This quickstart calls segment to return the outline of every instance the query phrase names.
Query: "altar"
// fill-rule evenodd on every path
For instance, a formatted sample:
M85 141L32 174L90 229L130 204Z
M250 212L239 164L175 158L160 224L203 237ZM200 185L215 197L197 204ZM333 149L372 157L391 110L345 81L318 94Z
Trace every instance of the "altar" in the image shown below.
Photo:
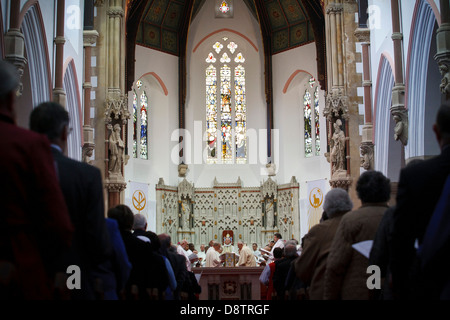
M215 268L192 268L197 277L200 276L199 285L203 288L198 300L261 300L262 292L262 286L259 279L264 267L219 267Z
M299 239L300 235L299 198L299 185L294 176L287 184L279 184L270 177L259 186L251 187L243 186L240 178L234 183L220 183L215 178L211 188L198 188L184 178L177 187L166 185L161 177L156 187L156 233L168 233L175 244L184 238L198 249L201 244L208 245L211 240L223 243L222 235L224 231L231 230L234 234L233 242L243 241L251 247L252 243L257 243L259 248L265 246L273 237L274 233L280 233L284 239Z

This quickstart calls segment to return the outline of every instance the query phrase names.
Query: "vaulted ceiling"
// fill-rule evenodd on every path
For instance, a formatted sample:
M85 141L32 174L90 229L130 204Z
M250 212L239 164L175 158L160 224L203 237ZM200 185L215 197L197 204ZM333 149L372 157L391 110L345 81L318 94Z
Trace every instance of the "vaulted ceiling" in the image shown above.
M188 8L189 1L181 0L148 0L142 14L142 18L140 22L136 37L136 43L157 50L176 55L180 55L179 41L181 29L185 25L183 21L191 10L193 20L205 2L205 0L193 0L192 9ZM260 18L267 22L272 40L271 46L272 55L295 47L303 45L314 41L314 35L312 26L309 18L301 0L263 0L263 11ZM243 0L254 17L258 19L257 9L253 0Z
M323 10L323 0L242 0L259 23L261 27L265 54L270 56L296 47L316 41L316 46L318 58L319 80L323 86L325 75L325 40ZM214 0L128 0L127 17L127 68L134 71L134 46L137 44L178 56L182 59L185 55L185 51L189 25L201 9L205 2ZM127 79L127 85L130 89L133 79Z

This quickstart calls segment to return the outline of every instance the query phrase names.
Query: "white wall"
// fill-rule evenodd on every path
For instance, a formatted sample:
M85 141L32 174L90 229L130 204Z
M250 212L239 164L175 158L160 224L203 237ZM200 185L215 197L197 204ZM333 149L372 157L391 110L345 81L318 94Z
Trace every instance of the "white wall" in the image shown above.
M178 163L171 160L172 149L177 149L177 141L171 141L172 134L178 127L178 57L137 45L136 51L135 80L143 80L143 87L148 97L148 148L149 160L133 159L133 121L128 121L128 142L130 158L124 172L126 183L131 181L149 184L149 207L148 218L149 229L154 231L156 220L155 211L156 196L155 187L159 178L163 178L167 185L178 185L178 173L177 169ZM166 96L161 85L150 72L153 72L160 77L167 89L168 95ZM125 191L125 203L131 204L131 195L128 187ZM132 92L129 92L129 110L133 115Z
M329 178L330 172L330 165L324 156L327 151L326 120L323 116L325 102L324 91L320 90L320 101L321 155L305 159L304 142L303 97L305 90L309 85L310 74L317 78L316 49L315 42L307 45L278 54L273 56L274 117L274 128L279 129L280 151L278 181L282 183L290 181L291 177L295 176L300 184L300 199L307 197L306 182L321 179ZM301 72L297 74L290 84L287 93L282 93L287 81L296 70L303 70L310 73ZM310 93L314 94L311 88Z

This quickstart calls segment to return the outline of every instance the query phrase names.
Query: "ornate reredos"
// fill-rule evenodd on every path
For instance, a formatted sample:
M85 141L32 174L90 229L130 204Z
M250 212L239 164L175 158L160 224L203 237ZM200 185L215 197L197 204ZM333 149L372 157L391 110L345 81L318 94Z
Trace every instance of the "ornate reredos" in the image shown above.
M189 183L186 179L182 179L184 180L179 184L178 189L178 199L180 200L183 198L189 197L193 202L195 193L194 184Z
M269 177L263 184L262 187L261 192L262 198L269 196L269 197L274 196L274 198L277 198L277 192L278 186L276 182Z

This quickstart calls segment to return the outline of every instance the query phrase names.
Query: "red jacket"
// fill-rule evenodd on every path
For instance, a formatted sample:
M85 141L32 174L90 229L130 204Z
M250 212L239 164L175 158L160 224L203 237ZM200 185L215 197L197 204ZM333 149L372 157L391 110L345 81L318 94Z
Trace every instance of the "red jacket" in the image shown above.
M50 277L52 260L70 245L72 239L73 229L65 202L58 181L48 139L42 135L17 127L11 119L1 115L0 120L0 186L0 260L10 262L15 266L20 294L26 299L50 299L52 278Z

